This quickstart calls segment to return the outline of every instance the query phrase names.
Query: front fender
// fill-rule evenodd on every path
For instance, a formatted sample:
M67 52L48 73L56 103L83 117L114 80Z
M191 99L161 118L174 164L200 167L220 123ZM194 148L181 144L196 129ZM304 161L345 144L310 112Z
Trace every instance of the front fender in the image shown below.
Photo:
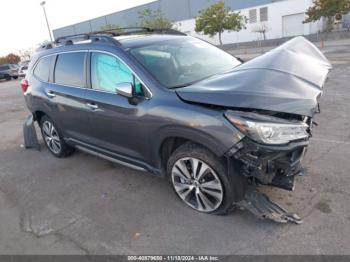
M160 166L160 158L159 156L161 147L166 139L171 138L182 138L194 142L203 146L210 150L219 157L223 156L230 149L240 140L240 136L234 134L230 128L230 131L223 129L219 130L214 126L210 127L206 127L205 131L200 128L196 128L183 126L167 126L159 130L155 136L153 151L153 159L157 159L157 165Z

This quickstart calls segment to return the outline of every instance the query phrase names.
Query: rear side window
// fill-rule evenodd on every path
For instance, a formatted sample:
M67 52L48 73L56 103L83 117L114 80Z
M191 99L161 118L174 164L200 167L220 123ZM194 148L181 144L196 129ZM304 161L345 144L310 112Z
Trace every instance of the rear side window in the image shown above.
M39 60L38 64L37 65L34 70L34 75L40 80L45 82L49 81L50 70L51 62L52 57L50 55L49 57L45 57Z
M85 86L84 81L84 70L85 56L85 52L75 52L69 53L59 54L57 58L55 69L54 77L55 83L64 85L81 87Z

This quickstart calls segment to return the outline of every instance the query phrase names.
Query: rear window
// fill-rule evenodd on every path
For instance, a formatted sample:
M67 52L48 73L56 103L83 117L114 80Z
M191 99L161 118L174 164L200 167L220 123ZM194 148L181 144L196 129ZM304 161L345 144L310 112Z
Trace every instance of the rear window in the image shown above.
M64 85L82 87L84 86L84 70L85 52L75 52L71 53L59 54L56 63L54 77L55 83Z
M51 62L52 57L50 55L49 57L45 57L39 60L38 64L37 65L34 70L34 75L39 79L42 81L46 82L49 81L50 70Z
M2 71L10 69L9 66L0 66L0 71Z

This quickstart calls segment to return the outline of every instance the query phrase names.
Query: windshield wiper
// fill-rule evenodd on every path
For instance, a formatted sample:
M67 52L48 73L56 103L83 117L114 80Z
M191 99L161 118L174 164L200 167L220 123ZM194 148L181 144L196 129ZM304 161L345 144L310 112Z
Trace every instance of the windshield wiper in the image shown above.
M169 89L174 89L186 87L192 85L192 83L186 83L188 84L177 85L169 87Z

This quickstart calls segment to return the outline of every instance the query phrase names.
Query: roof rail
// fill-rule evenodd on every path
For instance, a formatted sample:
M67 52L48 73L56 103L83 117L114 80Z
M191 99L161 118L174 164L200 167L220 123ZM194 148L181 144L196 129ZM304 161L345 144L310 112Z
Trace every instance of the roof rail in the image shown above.
M177 30L169 28L159 28L139 27L127 27L121 28L117 27L115 28L111 28L106 30L93 32L92 34L107 33L113 33L114 36L118 36L135 34L140 33L160 33L164 34L181 35L186 35L186 34Z
M51 42L47 43L45 43L40 45L36 50L37 51L45 50L53 48L53 43Z
M103 42L110 43L117 45L122 45L119 41L113 38L114 36L130 35L140 33L152 34L153 33L167 34L178 35L186 35L186 34L174 29L168 28L162 28L156 29L145 27L128 27L122 28L116 27L118 28L111 28L106 30L90 32L91 33L85 33L70 35L59 37L54 41L55 45L63 44L64 45L71 45L77 42L86 40L90 40L93 42L99 41ZM49 44L46 46L42 46L41 49L48 49L53 47L51 43L51 47L47 47Z
M152 29L151 28L152 32L160 33L169 34L178 35L187 36L187 34L182 32L175 29L169 28L162 28L158 29Z
M120 42L119 42L112 37L116 35L114 34L109 32L105 32L101 31L102 32L85 33L72 35L64 36L57 38L54 43L57 45L58 44L71 45L75 43L73 42L88 40L95 41L99 41L111 43L118 45L120 45Z

